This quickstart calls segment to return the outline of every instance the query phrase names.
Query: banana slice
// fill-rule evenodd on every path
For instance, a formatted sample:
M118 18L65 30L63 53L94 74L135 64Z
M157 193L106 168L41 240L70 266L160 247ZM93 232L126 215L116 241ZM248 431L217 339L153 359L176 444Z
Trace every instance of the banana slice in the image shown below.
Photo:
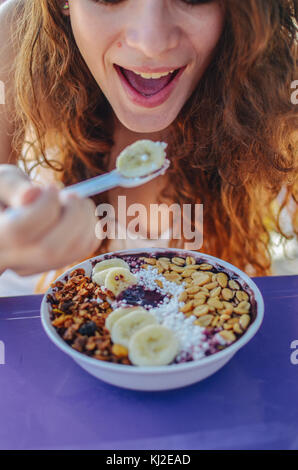
M94 274L101 271L116 267L121 267L125 268L130 269L129 265L122 259L120 258L112 258L110 259L104 260L97 263L94 267L92 271L92 274Z
M116 322L117 321L125 315L129 314L133 311L138 311L145 312L146 314L146 310L142 307L136 306L134 307L121 307L117 309L116 309L111 313L110 313L106 319L105 325L108 330L111 331L113 327Z
M134 333L131 337L128 348L129 350L129 358L134 365L141 366L161 366L171 363L179 351L179 343L172 330L158 324L153 324L145 327Z
M106 276L107 275L110 268L120 267L123 268L130 269L129 265L123 260L119 258L112 258L110 259L104 260L100 262L95 265L92 271L92 281L97 284L101 286L105 284L105 280Z
M110 268L105 278L105 288L111 291L116 297L124 290L133 285L137 284L137 279L129 270L125 268L118 267L116 268Z
M128 347L130 339L134 333L148 325L157 323L156 318L151 314L147 312L143 312L138 310L130 313L117 320L112 328L111 336L113 343L120 344L126 347Z
M124 149L117 158L116 166L118 170L123 176L131 178L136 177L142 177L160 169L164 163L166 156L165 149L168 145L163 142L154 142L150 140L139 140Z
M105 279L107 275L110 270L111 269L106 269L95 273L92 275L92 279L93 283L95 283L101 286L105 285Z

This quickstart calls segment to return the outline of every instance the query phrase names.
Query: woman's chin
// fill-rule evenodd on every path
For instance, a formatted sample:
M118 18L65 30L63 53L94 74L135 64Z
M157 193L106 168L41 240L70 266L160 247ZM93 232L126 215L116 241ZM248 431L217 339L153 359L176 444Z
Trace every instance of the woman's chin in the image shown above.
M156 117L152 116L151 117L139 115L124 115L121 113L116 114L118 119L124 127L128 129L133 132L140 133L148 133L148 134L162 131L169 127L173 122L177 116L174 116L170 120L168 116L163 119L157 115Z

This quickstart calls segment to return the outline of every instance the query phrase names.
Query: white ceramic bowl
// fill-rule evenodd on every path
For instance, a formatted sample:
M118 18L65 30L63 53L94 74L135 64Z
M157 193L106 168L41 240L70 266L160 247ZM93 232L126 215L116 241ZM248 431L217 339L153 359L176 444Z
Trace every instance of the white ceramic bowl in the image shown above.
M130 389L148 391L168 390L183 387L200 381L213 374L227 363L234 355L240 349L256 334L263 320L264 304L262 296L258 288L249 276L234 266L224 261L206 254L186 250L172 249L152 248L152 250L144 249L119 251L107 254L112 255L118 255L146 253L163 253L172 251L183 257L190 256L198 257L204 262L221 267L228 273L236 275L238 281L250 294L256 302L256 317L247 330L237 341L224 349L207 357L195 361L156 367L140 367L110 363L91 358L75 350L60 337L50 322L50 306L45 299L52 291L51 287L46 293L41 303L41 320L46 333L56 346L75 360L81 367L94 376L104 381L114 385ZM56 280L62 281L65 276L77 268L84 268L87 275L91 274L92 268L91 261L104 259L107 253L83 262L67 271Z

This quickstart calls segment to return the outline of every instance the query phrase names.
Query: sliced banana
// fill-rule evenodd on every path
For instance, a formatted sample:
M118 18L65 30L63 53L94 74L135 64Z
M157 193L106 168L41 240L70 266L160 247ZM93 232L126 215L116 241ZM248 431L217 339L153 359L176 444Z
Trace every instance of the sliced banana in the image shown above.
M139 330L143 328L148 325L157 323L156 318L151 314L147 312L137 311L128 314L117 320L112 328L111 336L113 343L120 344L128 348L130 338Z
M92 275L92 279L93 283L95 283L101 286L104 286L105 284L105 279L107 275L110 270L111 269L106 269L95 273Z
M104 260L97 263L94 267L92 271L92 274L94 274L101 271L116 267L121 267L125 268L130 269L129 266L123 259L119 258L112 258L110 259Z
M173 331L159 324L152 324L141 329L131 336L129 343L129 358L134 365L141 366L159 366L166 365L172 362L179 351L179 343Z
M92 271L92 281L97 284L101 286L105 284L105 280L106 276L108 273L109 269L117 267L120 267L125 268L129 270L130 268L129 266L123 259L119 258L112 258L110 259L104 260L100 262L95 265Z
M117 267L115 268L110 268L105 278L105 288L111 291L116 297L124 290L133 285L137 284L137 278L126 268Z
M146 314L146 310L142 307L140 306L137 306L133 307L121 307L117 309L116 309L111 313L110 313L106 319L105 325L108 330L111 331L113 327L116 322L117 321L125 315L129 314L133 311L138 311L145 312Z
M117 158L116 166L118 170L123 176L131 178L136 177L142 177L160 169L165 162L166 154L165 149L168 145L163 142L154 142L150 140L139 140L124 149Z

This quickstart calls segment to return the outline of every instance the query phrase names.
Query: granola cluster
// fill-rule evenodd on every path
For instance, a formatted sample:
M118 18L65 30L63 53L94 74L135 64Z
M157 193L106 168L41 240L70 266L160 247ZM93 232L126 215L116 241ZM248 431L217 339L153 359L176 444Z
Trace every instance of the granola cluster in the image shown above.
M99 360L125 364L130 364L125 348L116 347L112 344L109 331L105 327L105 321L107 317L112 310L110 303L106 300L107 294L86 275L84 269L76 269L70 273L68 279L64 282L58 281L52 285L53 292L47 296L47 300L51 305L51 321L60 336L73 348L78 351Z

